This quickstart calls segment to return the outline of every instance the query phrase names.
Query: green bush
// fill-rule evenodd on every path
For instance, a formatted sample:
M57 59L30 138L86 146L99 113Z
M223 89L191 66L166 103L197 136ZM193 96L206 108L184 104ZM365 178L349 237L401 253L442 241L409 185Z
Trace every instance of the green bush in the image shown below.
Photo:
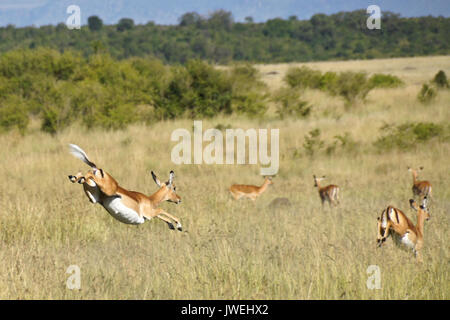
M259 71L247 62L246 64L237 64L232 67L229 73L229 77L231 82L233 95L232 96L232 107L234 113L243 114L251 118L259 118L263 117L267 110L267 101L268 95L263 92L268 88L261 79Z
M427 84L423 84L421 89L419 92L417 97L420 102L424 104L428 104L433 101L436 97L437 96L437 92L433 87L432 85Z
M218 69L204 61L196 60L189 60L185 66L167 66L155 58L135 58L119 61L104 53L97 53L85 58L76 52L60 52L41 48L33 50L17 50L0 56L0 100L2 119L0 124L5 131L15 127L25 128L28 122L28 115L38 116L42 121L41 128L44 132L55 134L74 121L80 122L89 128L98 127L121 129L132 123L140 121L146 123L167 119L181 117L195 118L200 117L213 117L220 114L238 113L254 117L262 117L266 112L268 95L265 91L266 87L256 69L248 64L237 65L227 70ZM25 107L13 110L9 100L22 101Z
M321 76L319 88L324 91L333 92L334 88L336 88L337 82L339 78L338 74L334 72L327 72Z
M440 70L435 76L432 81L438 88L448 88L450 87L445 73L444 71Z
M300 67L293 67L288 70L283 80L292 88L311 88L316 89L320 88L321 80L322 75L320 71L314 70L304 66Z
M15 128L17 128L21 134L24 134L26 130L29 123L28 111L26 106L26 102L22 98L15 96L10 95L6 97L0 104L0 131L5 130L9 130Z
M325 142L320 138L321 132L319 128L312 130L304 137L305 139L303 146L305 152L308 156L312 157L316 154L322 149L324 148L325 144Z
M401 79L395 76L387 74L383 74L377 73L378 74L373 74L369 79L369 84L368 84L370 88L396 88L402 86L404 83Z
M407 123L395 126L396 125L383 125L380 129L383 135L374 142L374 146L380 151L396 149L404 150L408 150L413 148L419 144L427 142L435 138L439 139L446 140L449 132L450 127L446 127L442 125L429 122L421 122L417 123Z
M355 153L359 150L360 146L359 142L355 141L351 134L348 132L343 133L345 134L334 136L334 141L326 148L326 152L327 154L331 154L335 153L339 150L340 150L347 153Z
M380 74L375 74L369 80L365 72L350 72L350 71L338 73L332 72L327 72L323 74L317 70L313 70L305 66L290 68L287 72L284 81L288 84L290 88L305 89L303 88L318 89L327 92L332 95L337 95L342 97L345 101L346 106L353 106L358 100L363 101L371 89L378 87L395 87L402 84L401 80L395 76Z
M277 113L281 120L282 119L291 117L296 118L302 118L307 117L310 113L312 108L307 102L300 99L300 94L297 90L289 88L280 88L275 94L272 100L275 102L277 109Z
M339 74L339 75L333 87L330 88L330 93L334 95L338 95L344 98L346 106L352 106L359 100L363 101L371 89L368 82L366 73L360 72L343 72Z

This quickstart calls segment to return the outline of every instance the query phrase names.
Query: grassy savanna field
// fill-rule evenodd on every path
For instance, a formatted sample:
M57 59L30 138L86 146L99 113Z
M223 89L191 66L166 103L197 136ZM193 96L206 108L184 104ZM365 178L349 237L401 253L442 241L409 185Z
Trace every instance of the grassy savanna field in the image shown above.
M272 186L254 203L246 200L233 201L227 189L233 183L262 184L258 165L174 165L171 161L171 150L177 143L169 141L172 131L178 128L192 129L192 120L161 122L150 126L134 125L123 131L86 130L75 124L56 136L51 136L32 128L25 137L13 132L1 135L0 180L0 298L5 299L450 299L449 237L450 190L448 176L450 169L450 145L435 139L407 151L377 152L371 144L381 135L380 129L382 125L424 121L448 125L450 117L450 91L440 91L435 101L428 105L421 105L416 98L422 84L430 79L441 69L450 75L450 60L447 56L365 61L310 63L309 67L325 71L361 70L394 74L405 82L405 86L394 89L378 89L371 91L365 103L347 111L342 100L316 91L306 91L303 97L314 106L310 118L294 120L252 120L233 116L203 120L203 130L220 125L241 128L280 128L280 168ZM112 218L101 206L90 204L80 185L70 183L67 176L89 168L68 153L67 143L74 143L82 147L94 162L112 175L123 187L149 194L157 190L149 171L154 170L162 181L166 181L170 170L175 170L177 191L183 201L178 205L164 203L161 207L181 219L185 232L172 231L158 218L137 226L125 225ZM383 248L376 249L376 218L387 205L399 207L415 224L417 215L409 207L412 179L408 166L425 168L419 177L433 183L433 196L430 206L431 219L425 224L425 241L422 265L415 262L412 252L400 249L389 239ZM306 134L317 127L321 130L321 139L331 144L334 136L349 132L359 146L351 152L320 153L311 158L301 154ZM317 191L313 186L312 174L328 176L324 183L333 183L341 186L341 204L337 209L322 208ZM287 65L259 65L259 69L271 89L279 88ZM366 285L369 265L378 265L381 276L381 289L371 291ZM70 265L78 265L81 273L81 290L71 290L66 287L70 274L65 272ZM268 204L277 197L288 197L293 205L289 208L268 209ZM277 71L278 75L266 75L271 71Z

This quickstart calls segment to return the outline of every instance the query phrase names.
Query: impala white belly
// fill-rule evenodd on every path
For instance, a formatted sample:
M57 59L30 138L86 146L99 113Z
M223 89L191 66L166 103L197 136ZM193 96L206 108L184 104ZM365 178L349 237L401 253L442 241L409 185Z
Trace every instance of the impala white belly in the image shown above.
M414 249L415 245L411 240L410 238L409 240L409 233L405 233L405 235L401 238L401 242L408 247L412 249Z
M103 205L106 210L115 218L120 221L127 224L141 224L145 222L144 218L140 216L137 212L129 208L122 203L122 199L119 197L108 197L103 201Z

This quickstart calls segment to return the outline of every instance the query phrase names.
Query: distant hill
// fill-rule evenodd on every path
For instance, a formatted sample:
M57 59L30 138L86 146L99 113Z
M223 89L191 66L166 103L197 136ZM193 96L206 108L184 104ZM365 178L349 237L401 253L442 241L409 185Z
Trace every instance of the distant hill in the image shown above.
M301 19L308 19L313 15L318 13L331 14L343 11L350 11L368 8L374 1L357 0L211 0L76 0L0 0L0 26L12 24L18 27L35 25L36 26L55 24L66 21L67 17L66 9L70 5L75 4L80 6L82 14L82 23L86 25L88 16L97 15L107 24L117 23L121 18L126 17L133 19L137 24L144 24L150 21L160 24L177 24L180 16L185 13L194 11L204 15L219 9L231 11L237 21L244 21L245 17L250 16L257 22L261 22L278 17L286 19L290 16L294 15ZM405 17L414 17L432 15L450 17L450 2L446 0L434 0L430 1L414 0L393 1L389 0L379 0L375 2L384 11L396 12Z

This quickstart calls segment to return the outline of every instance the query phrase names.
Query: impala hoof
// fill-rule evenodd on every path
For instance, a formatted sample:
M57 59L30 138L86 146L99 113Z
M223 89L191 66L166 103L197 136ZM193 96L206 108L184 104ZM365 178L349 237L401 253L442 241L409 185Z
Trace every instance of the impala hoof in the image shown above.
M171 230L175 230L175 228L172 223L167 223L169 227Z
M183 231L181 226L177 227L177 230L179 231Z

